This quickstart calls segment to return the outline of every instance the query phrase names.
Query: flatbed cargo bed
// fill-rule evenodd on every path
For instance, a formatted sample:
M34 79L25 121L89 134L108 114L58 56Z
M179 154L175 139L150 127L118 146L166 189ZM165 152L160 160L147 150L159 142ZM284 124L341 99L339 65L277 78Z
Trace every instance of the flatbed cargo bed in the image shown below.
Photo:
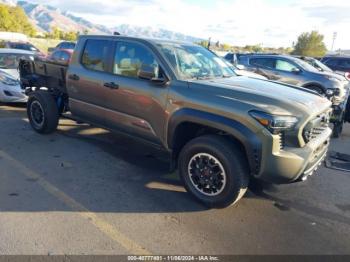
M66 76L68 65L64 65L50 62L46 61L36 58L34 61L30 60L22 60L19 65L19 69L22 88L26 89L29 87L39 87L37 88L45 87L49 89L56 89L63 93L67 93L66 86Z

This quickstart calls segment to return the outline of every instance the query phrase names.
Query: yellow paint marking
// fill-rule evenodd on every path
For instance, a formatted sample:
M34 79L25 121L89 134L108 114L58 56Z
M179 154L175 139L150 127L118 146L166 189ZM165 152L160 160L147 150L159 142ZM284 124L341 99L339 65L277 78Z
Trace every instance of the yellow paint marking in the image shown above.
M38 180L38 184L42 187L49 193L61 201L73 210L78 212L79 215L86 219L107 236L118 243L132 254L139 255L151 255L151 252L136 243L120 232L113 226L104 220L100 218L94 213L89 210L81 204L66 194L50 183L38 174L31 170L15 159L6 153L0 150L0 157L4 159L10 163L14 167L24 175L29 178Z

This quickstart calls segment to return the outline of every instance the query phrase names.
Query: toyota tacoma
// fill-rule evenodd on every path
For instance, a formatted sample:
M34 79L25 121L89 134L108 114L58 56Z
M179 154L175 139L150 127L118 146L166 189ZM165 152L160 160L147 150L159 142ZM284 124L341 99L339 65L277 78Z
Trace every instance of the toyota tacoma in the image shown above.
M332 113L331 102L315 92L291 86L236 75L227 63L205 48L192 44L162 40L154 40L121 36L85 36L80 36L69 66L42 61L22 61L20 65L21 82L28 96L27 113L31 126L39 133L46 134L54 132L58 125L60 116L69 113L73 119L92 124L113 131L125 133L164 150L170 157L172 170L177 168L187 191L202 202L211 207L224 207L237 202L245 193L251 180L256 179L276 183L290 183L304 180L314 172L322 162L326 155L332 131L329 127L329 121Z

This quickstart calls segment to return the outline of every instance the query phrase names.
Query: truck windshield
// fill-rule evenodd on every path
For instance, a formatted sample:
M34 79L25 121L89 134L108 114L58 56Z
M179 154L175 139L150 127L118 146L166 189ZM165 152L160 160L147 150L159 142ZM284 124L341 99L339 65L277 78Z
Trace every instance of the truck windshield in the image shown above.
M230 77L235 76L235 74L228 64L223 61L223 59L217 56L213 53L206 49L200 46L168 43L166 44L159 44L160 49L171 64L174 69L181 80L200 79L206 79L224 77Z

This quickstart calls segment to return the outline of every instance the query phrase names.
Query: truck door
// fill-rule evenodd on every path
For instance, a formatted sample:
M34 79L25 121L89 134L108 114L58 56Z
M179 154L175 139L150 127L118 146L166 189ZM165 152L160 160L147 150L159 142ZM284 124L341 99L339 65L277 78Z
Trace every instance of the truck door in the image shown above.
M113 72L107 83L111 87L107 89L107 106L109 110L107 116L107 123L109 128L114 129L120 129L125 132L133 134L156 144L160 143L159 138L163 137L164 133L164 124L167 118L166 105L168 90L166 86L157 84L149 80L141 79L138 76L139 69L144 65L156 68L159 74L163 74L159 60L154 52L147 46L139 42L128 40L114 42L115 47L113 63Z
M104 107L110 90L104 87L105 79L109 77L110 64L109 59L112 49L113 43L111 40L93 39L86 39L85 43L81 43L76 52L81 55L73 57L72 63L69 67L67 75L67 88L69 95L69 103L72 114L84 121L98 125L105 126L106 111Z

